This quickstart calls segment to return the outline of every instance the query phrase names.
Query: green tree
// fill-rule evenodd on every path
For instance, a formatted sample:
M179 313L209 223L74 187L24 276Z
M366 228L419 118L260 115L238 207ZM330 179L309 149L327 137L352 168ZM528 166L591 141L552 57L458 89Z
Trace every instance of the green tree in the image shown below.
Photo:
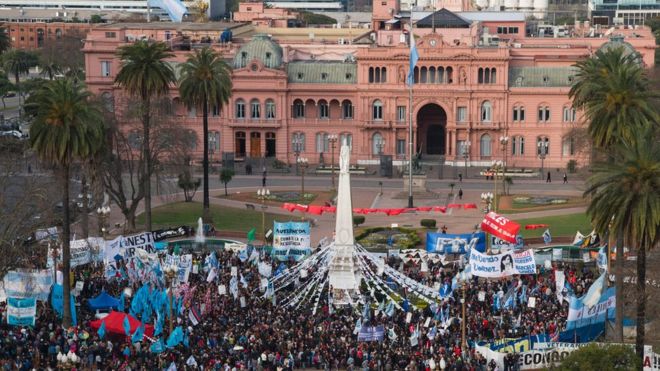
M617 344L607 345L589 344L574 351L561 361L561 365L549 368L552 370L565 371L579 370L584 371L619 370L626 371L628 370L633 371L640 368L641 360L637 359L631 347L624 345Z
M8 34L5 27L0 27L0 54L1 54L10 49L11 45L11 42Z
M637 307L636 351L640 359L643 355L646 300L646 252L660 242L660 183L660 147L657 143L659 137L657 129L650 128L640 133L630 142L623 142L614 155L614 161L597 162L592 169L593 174L588 180L585 195L592 198L587 211L591 218L596 230L607 230L611 222L612 230L621 231L623 238L623 244L619 244L617 250L623 250L622 246L637 247L637 291L636 295Z
M232 179L234 175L234 170L229 168L223 168L220 174L220 181L224 184L225 192L225 196L229 195L228 194L227 189L227 185Z
M575 82L569 93L575 107L583 111L595 149L614 156L621 143L633 140L638 132L652 123L657 123L657 113L652 106L651 99L657 95L650 87L650 83L637 54L629 53L622 46L606 50L598 50L593 57L577 63L578 71ZM623 248L616 250L616 309L615 336L617 341L623 341ZM617 239L616 246L623 246L623 230L610 228L602 220L613 218L613 214L598 216L592 223L601 226L597 231L602 234L609 233Z
M167 45L161 42L138 41L132 44L126 45L119 48L117 54L121 61L121 67L114 81L131 95L140 99L141 118L143 129L143 136L142 149L144 153L145 165L144 171L145 211L145 226L148 231L152 229L151 206L151 175L153 171L153 167L150 149L150 139L151 103L153 98L159 97L167 94L171 83L175 82L175 75L171 65L165 60L174 56L168 49Z
M32 53L18 49L13 49L3 54L3 65L5 72L14 78L14 82L19 91L19 105L21 104L20 99L21 94L20 87L20 76L29 73L29 69L37 64L37 57Z
M53 80L55 76L62 73L62 68L58 64L53 61L44 60L43 58L40 58L39 65L40 70L40 75L45 76L43 77L48 77L49 80Z
M90 18L89 22L93 24L99 23L103 23L104 21L100 14L93 14Z
M6 109L5 96L8 93L12 91L16 88L7 77L4 73L0 73L0 99L2 100L3 108L4 109Z
M178 185L184 192L184 196L185 202L191 202L195 194L201 183L201 179L194 179L191 174L189 169L178 175Z
M231 79L231 70L228 64L222 60L221 55L208 47L204 47L189 56L187 60L180 68L179 92L185 105L190 108L202 108L203 118L203 218L206 223L210 223L210 204L209 191L208 122L209 108L213 108L217 112L221 111L224 105L228 102L231 95L232 84Z
M70 278L70 203L69 197L70 165L76 159L86 158L97 152L103 143L103 128L99 111L89 103L90 93L83 87L68 80L55 80L45 85L35 93L34 107L36 114L30 129L30 142L32 147L41 159L59 167L62 175L63 228L62 244L63 268L63 326L67 328L71 325L70 296L71 283Z

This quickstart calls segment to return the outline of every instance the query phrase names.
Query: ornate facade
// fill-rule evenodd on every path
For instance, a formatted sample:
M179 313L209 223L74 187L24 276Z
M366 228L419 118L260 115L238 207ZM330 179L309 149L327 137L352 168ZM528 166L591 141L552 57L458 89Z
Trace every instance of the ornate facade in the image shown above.
M406 159L410 110L414 128L414 147L426 158L457 166L486 166L494 160L505 160L509 167L541 167L541 156L548 167L565 167L569 159L584 164L570 131L582 124L580 114L573 109L568 94L575 74L574 63L593 54L599 47L620 45L639 54L647 66L653 66L655 39L648 28L610 30L608 34L585 38L577 26L569 37L543 38L525 36L525 19L514 12L451 12L444 9L418 20L413 31L420 57L414 72L413 103L409 105L409 89L405 82L409 64L409 34L406 19L391 17L399 11L395 0L374 3L372 30L339 29L262 29L253 25L182 25L162 24L140 25L123 24L99 26L90 33L85 46L88 84L93 91L118 103L122 93L113 83L119 64L114 54L117 47L138 36L170 42L176 54L175 63L183 61L189 52L178 49L175 35L191 35L192 44L209 36L212 45L222 51L233 68L233 95L230 103L220 111L213 109L210 119L212 161L217 161L224 152L234 153L236 159L268 157L293 164L297 155L306 157L313 163L329 160L333 145L328 136L336 134L340 141L334 148L336 155L342 142L351 146L351 158L361 164L377 164L381 154L393 155L395 161ZM189 112L179 103L177 89L173 87L170 94L171 112L197 138L196 153L201 158L201 110ZM232 43L220 44L217 37L227 27L232 28L234 39ZM506 144L499 142L502 136L510 138Z

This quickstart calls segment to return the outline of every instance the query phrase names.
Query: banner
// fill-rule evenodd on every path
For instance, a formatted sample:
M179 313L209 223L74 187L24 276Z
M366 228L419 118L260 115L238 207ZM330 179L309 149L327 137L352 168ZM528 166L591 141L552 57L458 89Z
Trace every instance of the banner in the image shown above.
M519 233L516 237L516 242L512 243L501 239L495 236L491 236L491 253L502 253L514 250L517 251L523 249L524 245L524 239Z
M59 235L58 228L56 227L49 227L51 228L41 229L37 229L35 232L35 240L40 241L45 239L49 239L55 242L58 238L58 233Z
M519 365L521 370L532 370L547 369L553 366L558 366L561 362L564 359L573 351L578 348L558 348L543 350L537 350L521 353L519 356Z
M9 271L3 279L6 296L16 298L35 298L38 300L47 300L53 283L53 272L50 270L40 270L18 269L13 271Z
M22 299L18 298L8 297L7 302L7 322L9 325L22 326L35 326L36 310L36 298L30 298Z
M300 261L305 257L311 255L311 248L306 248L302 249L296 248L273 248L270 255L280 261L286 261L292 259L296 261Z
M190 227L186 226L181 226L177 228L160 229L152 232L153 240L156 242L162 241L166 239L178 237L184 237L190 235L192 231Z
M105 248L104 259L112 261L118 255L126 259L135 256L137 249L141 249L145 250L147 254L153 254L157 251L154 244L153 234L150 232L144 232L142 233L130 236L120 236L111 241L107 241L105 244Z
M183 255L166 255L164 266L178 265L178 278L179 282L187 282L190 274L192 270L192 254L187 254Z
M480 252L485 252L486 248L486 242L485 233L481 232L470 234L445 234L441 233L427 232L427 237L426 248L427 252L441 254L464 254L473 249L475 249Z
M273 245L274 249L310 249L310 227L309 222L285 222L287 223L274 222L274 230Z
M52 307L57 314L61 318L63 314L63 287L59 284L55 284L52 289L51 302ZM77 325L76 307L75 305L74 296L70 293L70 307L72 319L72 323L74 326Z
M358 334L358 342L378 341L382 341L384 337L384 333L385 333L383 324L376 326L362 326Z
M610 287L602 293L597 304L590 307L588 307L583 303L582 298L571 297L569 303L569 309L566 327L567 330L570 330L597 323L604 323L607 315L608 318L613 319L615 315L615 306L616 302L615 293L615 287Z
M488 212L480 225L482 230L493 235L511 243L516 243L516 238L520 229L520 225L508 219L493 212Z
M507 253L491 255L484 254L472 249L470 256L471 273L477 277L496 278L518 274L536 274L536 267L533 250L528 250L517 253Z

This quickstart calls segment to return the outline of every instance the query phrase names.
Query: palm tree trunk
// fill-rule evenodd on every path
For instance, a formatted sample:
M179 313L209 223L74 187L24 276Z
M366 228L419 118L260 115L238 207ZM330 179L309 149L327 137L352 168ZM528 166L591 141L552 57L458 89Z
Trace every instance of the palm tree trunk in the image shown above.
M208 139L208 103L206 97L204 97L203 104L203 175L203 219L207 224L212 222L210 217L210 213L209 182L209 176Z
M623 269L624 263L623 232L619 231L617 238L616 245L615 278L615 294L616 298L615 309L615 332L614 336L615 342L622 343L623 341L623 319L624 315L623 300ZM610 246L608 253L609 255L611 247Z
M65 329L71 326L72 319L70 299L71 282L70 279L70 227L69 182L69 163L63 165L63 214L64 212L63 221L62 252L63 295L63 315L62 324Z
M144 136L143 141L144 170L143 187L144 185L145 215L145 229L150 232L152 228L151 199L151 164L150 141L150 101L148 96L143 96L142 106L143 112L142 111L143 132Z
M645 291L646 281L646 248L645 244L641 243L637 252L637 307L636 330L636 353L641 365L641 361L643 360L645 331L645 317L646 295Z
M88 188L86 176L83 170L81 178L81 192L83 196L81 202L82 200L82 204L81 211L82 209L81 217L82 237L86 240L89 236L89 199L87 198L88 192Z

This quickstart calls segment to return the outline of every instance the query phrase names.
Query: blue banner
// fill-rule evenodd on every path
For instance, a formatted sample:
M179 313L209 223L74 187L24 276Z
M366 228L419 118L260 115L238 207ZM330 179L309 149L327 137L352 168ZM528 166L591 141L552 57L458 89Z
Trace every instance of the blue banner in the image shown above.
M468 251L473 248L480 252L485 252L486 248L486 242L485 233L481 232L470 234L448 234L428 232L427 233L426 251L431 253L446 254L464 254Z
M281 261L287 260L291 258L297 261L306 256L311 254L310 241L310 224L307 222L288 222L282 223L274 221L273 247L271 255Z
M375 341L382 341L384 337L384 333L385 333L383 324L378 326L362 326L358 335L358 341L362 342Z
M53 285L51 297L51 304L54 310L61 318L63 314L63 285L57 284ZM77 320L74 295L70 294L70 304L72 320L73 326L77 325Z
M7 322L9 325L20 326L34 326L36 315L36 299L32 298L22 299L9 297L7 300Z

